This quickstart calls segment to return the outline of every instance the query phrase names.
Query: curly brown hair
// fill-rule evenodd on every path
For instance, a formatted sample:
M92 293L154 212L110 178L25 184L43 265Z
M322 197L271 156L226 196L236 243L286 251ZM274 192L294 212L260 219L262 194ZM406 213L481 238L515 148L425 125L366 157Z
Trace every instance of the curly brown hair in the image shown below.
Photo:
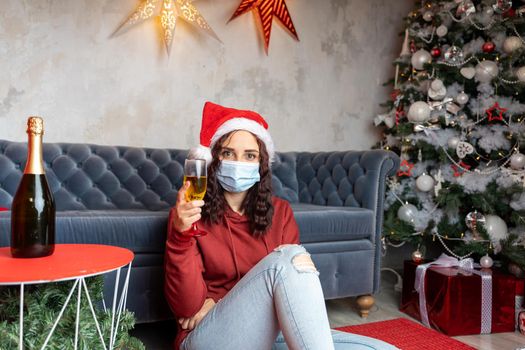
M258 137L254 135L259 147L259 159L260 165L259 169L260 181L250 188L242 204L242 208L245 214L250 219L250 228L253 236L261 236L265 234L270 227L272 223L274 209L272 199L272 176L269 164L269 156L264 143ZM219 157L223 144L236 132L233 131L220 137L211 150L212 156L212 161L208 168L207 188L205 198L205 204L202 211L202 217L205 222L215 224L219 223L224 216L225 211L228 205L224 196L224 191L217 179L217 175L221 162Z

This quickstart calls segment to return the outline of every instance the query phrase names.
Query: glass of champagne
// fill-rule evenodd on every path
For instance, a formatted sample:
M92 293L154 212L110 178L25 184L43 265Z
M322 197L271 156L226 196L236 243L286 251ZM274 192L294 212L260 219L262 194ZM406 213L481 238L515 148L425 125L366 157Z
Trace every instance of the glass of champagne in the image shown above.
M184 185L188 180L190 183L190 187L186 190L185 194L185 198L188 202L196 200L202 200L205 196L207 185L207 169L206 160L202 159L186 159L184 166ZM206 234L198 231L196 223L192 224L192 229L194 232L193 236L198 237Z

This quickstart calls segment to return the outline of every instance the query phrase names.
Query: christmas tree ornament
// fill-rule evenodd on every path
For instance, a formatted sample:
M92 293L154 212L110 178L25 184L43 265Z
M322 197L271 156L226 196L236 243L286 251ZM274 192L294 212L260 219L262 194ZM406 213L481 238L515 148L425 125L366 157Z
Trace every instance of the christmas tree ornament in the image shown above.
M487 269L492 267L493 265L493 260L490 256L486 255L480 258L480 266L483 268Z
M464 92L460 92L456 97L456 102L460 104L461 105L465 105L469 100L469 96Z
M456 149L460 141L461 140L457 137L451 137L448 141L447 143L449 148Z
M299 40L299 38L291 17L290 13L286 4L286 0L242 0L239 6L230 19L230 21L250 11L255 10L260 20L262 33L264 41L266 54L268 54L273 18L276 17L296 40Z
M461 48L457 47L459 46L452 45L445 51L444 56L445 60L447 63L455 65L463 63L464 58L464 54Z
M425 11L422 16L425 21L428 22L432 21L434 15L432 11Z
M428 64L432 62L432 57L429 52L423 49L417 50L419 51L414 52L411 59L411 63L413 67L414 68L418 70L423 70L425 64Z
M525 15L525 6L523 6L519 7L516 11L516 15L521 17Z
M466 17L476 12L475 6L471 0L462 0L457 8L456 12L456 16L461 17Z
M500 121L504 120L503 119L503 114L508 110L505 108L500 107L498 102L495 102L494 105L489 108L485 111L488 116L488 121L490 122L495 120Z
M492 6L495 12L501 14L511 9L512 7L512 0L495 0L495 4Z
M471 79L475 76L476 72L476 69L473 67L464 67L460 69L460 74L467 79Z
M515 36L509 36L504 40L503 45L503 51L508 54L511 54L520 49L523 47L523 43L519 37Z
M482 45L482 48L483 52L488 53L492 53L495 49L495 44L489 40Z
M494 14L494 9L490 6L491 7L486 7L484 10L484 14L485 14L489 17L493 16Z
M385 114L381 114L376 116L376 118L374 118L374 123L376 127L382 123L383 123L389 128L391 128L395 126L395 119L390 112Z
M437 79L433 80L428 91L428 95L431 99L436 100L441 100L445 97L447 92L446 88L443 83L441 79Z
M525 82L525 66L517 69L516 74L517 79L521 82Z
M412 122L416 122L421 123L426 121L429 119L431 111L429 106L426 102L422 101L417 101L412 104L409 108L409 110L407 116L408 120Z
M418 249L412 253L411 256L413 262L417 264L421 263L422 262L424 257L423 256L422 252Z
M499 70L498 65L494 62L490 60L486 60L479 62L476 66L475 72L475 76L476 80L483 83L487 83L492 81L492 79L498 76Z
M434 47L433 49L432 47L430 54L431 52L431 56L435 58L439 58L441 56L441 52L442 53L440 48L438 47Z
M402 45L402 49L400 55L400 57L410 56L411 54L409 43L409 32L407 28L405 31L405 33L404 40Z
M405 176L410 177L411 175L412 170L414 166L414 164L405 159L406 160L402 160L398 171L396 175L399 177Z
M415 219L416 214L418 210L417 209L413 204L407 203L403 205L398 209L397 214L398 218L403 221L409 223L413 223Z
M436 197L438 196L440 191L441 191L443 182L444 182L444 177L443 179L441 168L438 171L438 172L434 177L436 184L434 188L434 193Z
M462 161L461 161L457 164L459 165L453 164L451 166L452 171L453 169L453 176L455 177L459 177L463 175L467 170L470 170L471 166L467 164Z
M512 155L510 159L510 167L515 170L522 170L525 166L525 155L521 153L517 152Z
M163 31L163 39L168 56L170 53L177 20L180 17L188 23L219 41L220 40L197 9L191 2L191 0L162 0L162 7L158 7L160 0L144 0L131 15L127 19L114 33L114 35L121 33L138 24L152 17L160 11L160 21Z
M466 157L468 155L473 153L474 152L474 148L470 143L462 141L459 141L456 148L456 153L460 159L462 159Z
M490 238L493 243L499 243L499 241L507 238L508 234L508 230L507 225L504 220L500 217L496 215L486 215L486 220L484 226L485 229Z
M485 216L481 213L480 213L475 210L474 212L471 212L466 215L465 220L466 226L472 231L473 237L476 240L481 238L481 237L478 230L480 224L483 226L486 220Z
M417 178L416 183L416 187L419 191L424 192L428 192L432 190L434 188L435 184L434 178L426 174L422 174Z
M448 32L448 28L444 25L440 25L436 30L436 34L438 37L442 37L446 36Z

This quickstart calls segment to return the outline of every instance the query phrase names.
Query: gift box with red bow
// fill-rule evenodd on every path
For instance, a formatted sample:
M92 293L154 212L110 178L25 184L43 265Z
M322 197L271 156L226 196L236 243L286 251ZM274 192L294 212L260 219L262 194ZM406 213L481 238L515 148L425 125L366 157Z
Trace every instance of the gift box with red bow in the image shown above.
M517 279L511 275L503 273L495 269L480 269L473 266L472 259L461 261L443 254L436 262L425 264L417 264L411 261L405 261L402 300L400 310L405 313L419 320L425 325L436 329L449 336L505 332L513 332L515 328L515 303Z

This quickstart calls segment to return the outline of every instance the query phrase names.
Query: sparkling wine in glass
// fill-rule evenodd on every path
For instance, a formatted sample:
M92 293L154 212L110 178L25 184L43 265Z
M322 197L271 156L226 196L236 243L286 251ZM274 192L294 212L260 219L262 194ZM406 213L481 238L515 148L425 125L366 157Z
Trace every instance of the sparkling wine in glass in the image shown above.
M186 201L202 200L205 196L207 184L207 169L206 160L202 159L186 159L184 166L184 185L188 180L190 183L190 187L186 190L185 197ZM198 237L204 235L203 231L199 231L195 222L192 226L193 231L196 232L193 235Z

